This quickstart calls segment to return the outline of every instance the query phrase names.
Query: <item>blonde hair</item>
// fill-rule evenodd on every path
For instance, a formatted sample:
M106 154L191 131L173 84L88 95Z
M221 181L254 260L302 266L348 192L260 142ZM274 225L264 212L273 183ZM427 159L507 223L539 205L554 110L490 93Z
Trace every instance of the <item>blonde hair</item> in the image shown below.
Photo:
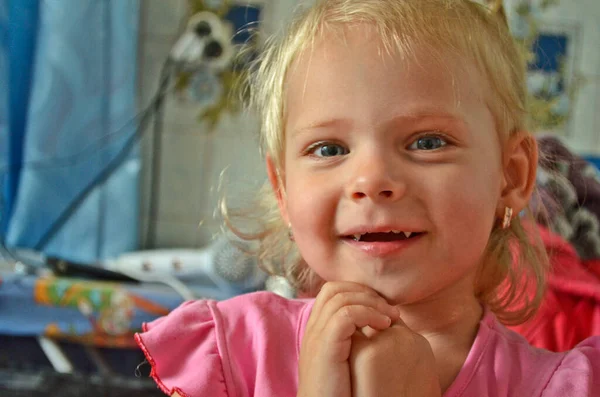
M495 94L488 100L502 143L512 134L526 130L526 116L525 65L520 52L510 36L502 8L495 11L469 0L317 0L315 5L300 13L282 36L274 36L267 41L264 50L251 69L247 86L250 106L259 112L261 119L260 141L263 152L271 157L281 176L285 143L284 123L286 110L285 97L285 83L289 68L298 55L311 46L323 31L359 23L367 23L375 28L386 51L410 55L416 46L424 46L440 59L449 51L469 59L489 84L489 89ZM496 226L492 232L486 250L486 257L478 271L475 287L476 296L484 304L489 306L504 323L520 323L532 315L538 307L543 295L547 258L538 241L531 243L531 233L526 233L518 216L507 230ZM266 184L256 199L257 208L247 211L229 211L224 203L221 208L227 224L236 235L245 239L258 241L257 255L262 266L271 273L285 276L297 289L309 294L317 293L321 281L306 264L289 238L287 225L283 223L272 187ZM232 225L233 216L253 217L259 224L259 230L246 234Z

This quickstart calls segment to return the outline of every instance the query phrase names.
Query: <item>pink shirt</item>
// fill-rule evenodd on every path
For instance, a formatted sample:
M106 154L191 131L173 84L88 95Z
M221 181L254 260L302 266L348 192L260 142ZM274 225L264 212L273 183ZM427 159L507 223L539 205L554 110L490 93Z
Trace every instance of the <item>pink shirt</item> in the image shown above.
M223 301L192 301L184 303L167 316L144 325L144 332L135 336L152 367L152 375L161 389L169 395L176 391L184 397L208 396L215 397L292 397L296 395L298 382L297 367L301 341L314 300L288 300L267 292L258 292ZM591 337L564 354L534 348L522 337L501 325L491 311L486 311L471 350L461 371L449 389L444 393L444 397L530 397L579 397L600 396L600 336Z

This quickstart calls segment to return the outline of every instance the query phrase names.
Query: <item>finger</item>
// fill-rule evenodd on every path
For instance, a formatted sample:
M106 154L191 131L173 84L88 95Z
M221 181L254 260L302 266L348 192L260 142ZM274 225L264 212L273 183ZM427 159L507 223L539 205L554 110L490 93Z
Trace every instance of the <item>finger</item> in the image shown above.
M397 308L388 304L386 300L380 296L365 292L341 292L334 296L327 302L323 306L320 316L322 319L326 321L342 308L345 306L358 305L369 307L389 317L394 321L400 316Z
M370 307L359 305L343 306L335 315L331 317L324 331L326 339L334 343L348 341L357 330L368 326L376 330L383 330L389 328L392 321L390 317Z
M317 334L324 349L322 353L327 361L341 363L347 361L351 352L352 338L356 331L360 328L369 326L375 329L383 330L391 325L391 319L375 310L368 307L358 305L356 306L345 306L331 318L327 327L322 331Z
M307 326L307 331L319 333L323 332L332 317L342 309L349 306L359 306L368 307L388 317L394 321L399 316L396 308L388 304L382 297L366 292L340 292L327 301L322 307L320 313L311 314L312 320Z
M324 304L328 302L331 298L340 293L345 292L361 292L370 294L374 296L379 296L376 291L372 289L361 284L356 283L352 282L329 282L324 284L321 289L316 298L312 311L319 314Z
M316 323L319 323L318 329L322 329L324 325L322 311L325 304L326 304L335 296L343 292L360 292L371 295L375 297L380 297L375 290L360 284L352 282L328 282L322 286L320 291L317 296L310 315L307 325L307 332L317 326ZM326 321L332 313L324 319Z
M408 328L407 324L405 323L401 317L398 310L398 314L396 317L392 317L392 326L395 326Z

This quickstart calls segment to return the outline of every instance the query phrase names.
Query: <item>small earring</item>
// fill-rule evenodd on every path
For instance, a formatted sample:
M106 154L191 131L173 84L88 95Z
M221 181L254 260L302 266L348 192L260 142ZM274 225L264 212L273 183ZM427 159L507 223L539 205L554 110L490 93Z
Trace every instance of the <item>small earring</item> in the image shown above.
M502 225L502 229L506 229L510 227L512 219L513 211L514 210L510 207L505 207L505 211L503 220Z
M288 237L290 241L295 241L292 228L290 223L288 226Z

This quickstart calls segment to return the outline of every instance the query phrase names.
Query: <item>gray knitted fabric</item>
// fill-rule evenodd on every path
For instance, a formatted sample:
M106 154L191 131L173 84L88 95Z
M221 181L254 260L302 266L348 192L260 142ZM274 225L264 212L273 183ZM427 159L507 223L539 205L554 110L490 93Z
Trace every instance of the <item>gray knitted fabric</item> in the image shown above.
M582 259L595 259L600 257L600 171L592 164L571 152L558 138L550 136L542 136L537 138L540 151L540 159L537 177L538 194L532 200L532 205L537 221L563 237L573 245Z

